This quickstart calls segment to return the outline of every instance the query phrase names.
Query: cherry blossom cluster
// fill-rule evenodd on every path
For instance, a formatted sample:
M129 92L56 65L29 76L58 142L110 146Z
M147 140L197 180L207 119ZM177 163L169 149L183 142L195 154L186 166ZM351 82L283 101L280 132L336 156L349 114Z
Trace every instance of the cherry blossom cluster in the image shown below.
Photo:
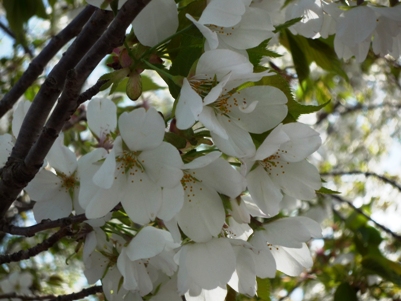
M254 296L257 291L257 278L273 278L278 270L294 277L313 265L307 243L312 238L322 237L318 223L306 217L275 218L281 210L284 200L306 200L314 198L321 187L321 180L317 168L306 159L322 145L319 134L308 126L285 118L289 115L287 96L280 88L263 84L263 79L273 75L266 67L257 73L246 51L276 37L275 26L300 17L301 21L288 28L294 33L313 38L335 33L335 48L338 55L346 60L352 56L364 61L372 40L373 52L383 55L388 54L399 57L401 49L401 5L392 10L383 7L361 6L342 10L338 4L309 0L297 0L281 11L282 1L260 0L211 0L198 15L184 15L204 37L204 51L186 76L174 80L181 89L172 109L173 117L167 120L154 108L139 108L119 114L115 103L107 98L93 98L87 105L87 125L98 145L79 157L65 144L61 134L51 149L41 170L25 190L36 203L33 210L36 221L55 219L84 212L93 231L87 234L83 250L86 277L91 284L101 280L107 300L181 300L183 294L187 300L224 300L228 285L239 293ZM133 22L133 31L138 42L135 49L117 49L115 53L122 68L108 77L110 85L128 76L130 86L140 90L140 74L146 66L137 64L135 55L146 49L156 49L176 34L179 24L177 5L174 0L152 0ZM178 147L165 139L168 133L185 133L202 136L201 142ZM15 109L12 130L15 137L30 103L22 101ZM5 164L15 138L7 133L0 140L0 163ZM108 10L108 1L87 0L91 4ZM151 53L154 60L162 62L160 53ZM264 139L255 141L255 134Z

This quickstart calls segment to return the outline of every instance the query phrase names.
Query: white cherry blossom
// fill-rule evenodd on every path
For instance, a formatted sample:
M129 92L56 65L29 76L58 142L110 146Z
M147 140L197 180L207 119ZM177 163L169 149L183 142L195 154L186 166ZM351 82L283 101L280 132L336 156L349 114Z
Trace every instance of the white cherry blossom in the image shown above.
M211 290L220 287L225 288L235 269L236 263L236 259L234 251L228 239L224 238L212 238L211 240L201 243L185 244L176 255L176 259L179 265L178 276L178 289L181 294L187 293L191 296L198 296L202 293L202 289Z
M260 146L253 157L248 160L245 158L245 166L251 169L246 177L249 191L255 204L265 213L272 216L276 215L280 208L280 203L284 193L295 198L304 199L311 199L315 197L315 191L321 187L321 182L318 170L304 159L317 150L321 143L319 134L304 124L298 123L289 123L291 124L280 125L274 129Z
M60 135L55 141L46 158L52 169L42 168L35 177L28 185L25 189L31 199L36 201L33 211L36 221L39 222L45 219L56 219L68 216L78 204L79 176L77 172L78 163L75 154L67 147L63 144L64 136ZM44 186L49 188L43 190Z
M198 242L204 242L209 240L213 237L217 237L222 230L225 220L225 211L222 200L219 194L223 194L233 198L237 197L244 189L244 178L226 161L220 157L221 153L214 152L194 160L184 166L184 175L182 179L182 184L184 188L184 205L176 217L178 224L183 232L191 239Z
M87 110L87 117L88 125L92 132L95 134L99 141L99 145L106 146L107 141L111 132L114 132L117 126L117 107L110 99L106 98L94 98L88 103Z
M258 46L261 42L273 36L272 32L274 28L266 11L256 7L249 7L250 2L245 2L241 0L211 0L197 22L191 15L186 15L197 27L205 37L207 41L204 46L207 50L219 48L226 48L244 50Z
M239 157L253 156L255 149L249 133L261 133L271 129L284 119L287 113L287 98L281 90L271 86L253 86L237 91L232 89L247 81L256 81L269 74L267 72L253 73L253 67L246 57L229 50L220 49L204 53L198 63L195 75L188 79L184 79L183 86L176 110L177 128L185 129L191 126L198 120L211 132L213 140L218 147L226 154Z
M171 144L163 142L164 132L164 121L157 111L151 107L147 112L142 108L121 115L118 122L121 135L116 138L113 148L100 167L93 176L91 169L83 169L86 177L93 177L93 185L83 186L80 202L85 207L86 217L91 218L96 218L104 216L109 212L120 202L131 219L135 222L143 224L155 219L162 206L163 198L171 199L170 195L163 194L163 188L172 190L176 197L182 199L182 189L178 189L182 174L182 162L178 152Z

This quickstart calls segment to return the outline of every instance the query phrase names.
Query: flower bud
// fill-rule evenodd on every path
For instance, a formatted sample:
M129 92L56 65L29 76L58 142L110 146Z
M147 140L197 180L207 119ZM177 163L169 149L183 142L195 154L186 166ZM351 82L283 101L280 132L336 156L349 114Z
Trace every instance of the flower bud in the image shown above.
M142 83L141 78L139 73L134 71L135 72L131 72L127 83L126 90L127 96L132 100L137 100L140 96L142 93Z

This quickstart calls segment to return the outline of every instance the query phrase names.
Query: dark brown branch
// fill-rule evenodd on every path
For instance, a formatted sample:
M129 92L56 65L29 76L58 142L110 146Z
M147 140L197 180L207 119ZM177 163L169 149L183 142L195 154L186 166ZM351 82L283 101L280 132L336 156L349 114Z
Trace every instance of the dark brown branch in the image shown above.
M330 115L337 114L341 116L342 116L360 111L369 111L386 107L390 108L399 109L401 108L401 105L396 103L389 103L387 102L379 104L365 105L358 104L354 106L344 106L339 102L337 102L334 106L331 112L323 112L319 114L317 120L315 124L317 125L319 124L326 119Z
M16 262L33 257L42 252L47 250L60 240L62 238L72 233L68 227L64 227L44 241L34 247L27 250L22 250L18 252L10 254L2 255L0 257L0 264L12 262Z
M81 214L75 216L57 219L58 220L44 220L40 223L29 227L21 227L10 225L6 223L0 223L0 231L8 233L14 235L18 235L28 237L32 237L38 232L54 228L60 227L64 228L71 225L75 224L80 223L87 220L85 214Z
M0 295L0 300L3 299L9 299L14 298L27 301L30 300L34 301L38 300L65 301L70 301L84 298L90 295L103 292L102 287L103 286L92 286L94 287L87 288L82 290L81 292L64 295L57 296L53 295L32 296L15 293L1 294Z
M112 12L97 10L90 19L81 32L57 64L51 71L35 98L22 124L21 129L11 155L12 160L24 160L40 133L45 122L59 95L64 87L68 70L74 68L78 63L87 53L92 46L98 39L110 23L113 17Z
M1 22L0 23L0 28L9 36L13 39L15 40L16 38L14 33L6 26ZM33 58L33 54L31 50L26 45L22 44L21 45L23 48L25 53L31 58ZM2 116L1 114L0 117Z
M77 293L74 293L66 295L62 295L52 299L49 300L51 301L70 301L75 300L82 299L90 295L92 295L98 293L102 293L103 291L102 286L92 286L92 287L84 289L81 291Z
M8 209L19 193L33 178L41 166L44 158L49 150L49 148L44 148L38 151L42 152L37 161L33 163L25 158L31 149L31 147L37 138L55 102L63 87L67 71L74 67L81 58L85 56L90 48L109 24L113 17L112 12L106 12L98 9L72 44L59 62L53 69L37 94L24 120L18 137L12 153L5 166L0 173L0 219L4 216ZM57 136L58 132L53 129L45 128L42 135L47 135L52 142ZM63 124L67 117L58 121Z
M8 293L6 294L0 294L0 300L5 299L9 300L12 299L17 299L25 301L32 300L32 301L41 300L48 300L56 297L53 295L44 295L40 296L34 295L27 295L15 293Z
M401 185L399 184L395 181L389 178L372 172L367 172L359 171L353 170L355 171L336 171L324 173L321 173L321 176L332 176L351 175L363 175L366 177L375 177L387 184L389 184L401 192Z
M78 106L84 102L91 99L94 96L100 92L100 90L101 86L107 82L107 80L98 80L96 84L90 88L86 90L86 91L79 95L77 102L77 106Z
M382 230L387 233L394 238L400 241L401 241L401 235L398 235L388 228L380 224L374 220L362 210L363 209L358 208L349 201L337 195L331 195L332 198L342 203L346 203L349 206L354 210L376 225L376 226Z
M0 102L0 118L9 110L11 109L14 104L32 84L44 70L44 68L48 63L65 44L77 35L96 9L92 6L88 5L71 23L58 34L51 39L51 40L44 48L38 56L34 58L27 69L18 81L4 97Z
M87 78L104 57L116 47L122 44L125 36L126 29L131 23L135 17L150 0L135 1L137 0L128 0L121 8L111 24L101 37L85 55L75 68L68 72L68 78L65 85L64 90L56 106L37 140L32 147L23 162L13 161L8 161L7 171L12 174L8 174L3 171L3 176L8 175L5 182L4 177L0 183L0 199L6 200L7 205L6 211L20 191L34 176L41 166L43 161L66 121L68 121L78 106L78 99L80 91ZM12 194L4 195L4 192L12 192ZM9 165L13 163L17 163L16 167ZM0 217L4 216L4 212L0 212ZM24 125L27 119L26 117ZM4 200L2 205L4 206Z
M103 84L107 82L107 80L98 80L96 84L79 95L77 102L78 106L84 102L91 99L94 96L99 93L100 89ZM62 131L65 131L69 129L81 121L86 120L86 111L82 109L79 115L80 116L74 116L74 118L70 118L63 126Z

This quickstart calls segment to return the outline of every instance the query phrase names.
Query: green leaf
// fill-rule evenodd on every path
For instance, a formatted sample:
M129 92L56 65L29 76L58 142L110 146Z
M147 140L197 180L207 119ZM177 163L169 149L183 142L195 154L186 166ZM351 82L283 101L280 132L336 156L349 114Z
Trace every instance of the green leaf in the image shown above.
M382 256L377 256L369 255L364 258L361 263L364 268L369 272L373 274L376 274L389 281L399 286L401 285L401 265L386 258Z
M28 21L31 17L36 16L40 18L47 19L46 10L42 0L3 0L3 6L5 10L8 23L16 38L16 41L21 44L25 44L26 43L24 26Z
M164 141L165 141L171 144L177 148L177 149L181 149L186 147L187 141L184 137L171 132L166 132L165 134Z
M280 36L282 44L290 50L299 82L302 83L309 75L310 71L309 67L310 63L306 55L305 50L296 37L287 29L285 29Z
M349 283L345 282L342 282L337 288L334 295L334 301L356 301L358 300L357 296L357 292L355 288L352 287Z
M292 92L289 84L282 76L277 74L278 75L264 77L259 83L264 85L268 85L273 86L281 90L287 96L288 102L287 104L288 108L288 114L283 123L295 122L301 114L306 114L313 113L318 111L329 103L330 103L330 100L322 104L316 106L310 105L305 105L301 104L296 101Z
M301 21L302 19L302 17L297 18L291 19L282 24L275 26L274 25L275 29L273 32L276 33L282 30L286 29L291 26Z
M329 195L336 194L341 194L341 192L335 191L328 188L322 186L319 190L315 191L318 193L323 194L331 194Z
M271 300L270 296L271 286L270 280L269 278L265 278L263 279L258 277L256 278L257 282L257 294L261 301L269 301Z
M273 57L275 58L283 56L266 48L268 44L270 40L271 39L268 39L264 41L259 45L253 48L249 49L247 49L248 57L249 55L249 60L255 67L259 65L260 62L263 57Z

